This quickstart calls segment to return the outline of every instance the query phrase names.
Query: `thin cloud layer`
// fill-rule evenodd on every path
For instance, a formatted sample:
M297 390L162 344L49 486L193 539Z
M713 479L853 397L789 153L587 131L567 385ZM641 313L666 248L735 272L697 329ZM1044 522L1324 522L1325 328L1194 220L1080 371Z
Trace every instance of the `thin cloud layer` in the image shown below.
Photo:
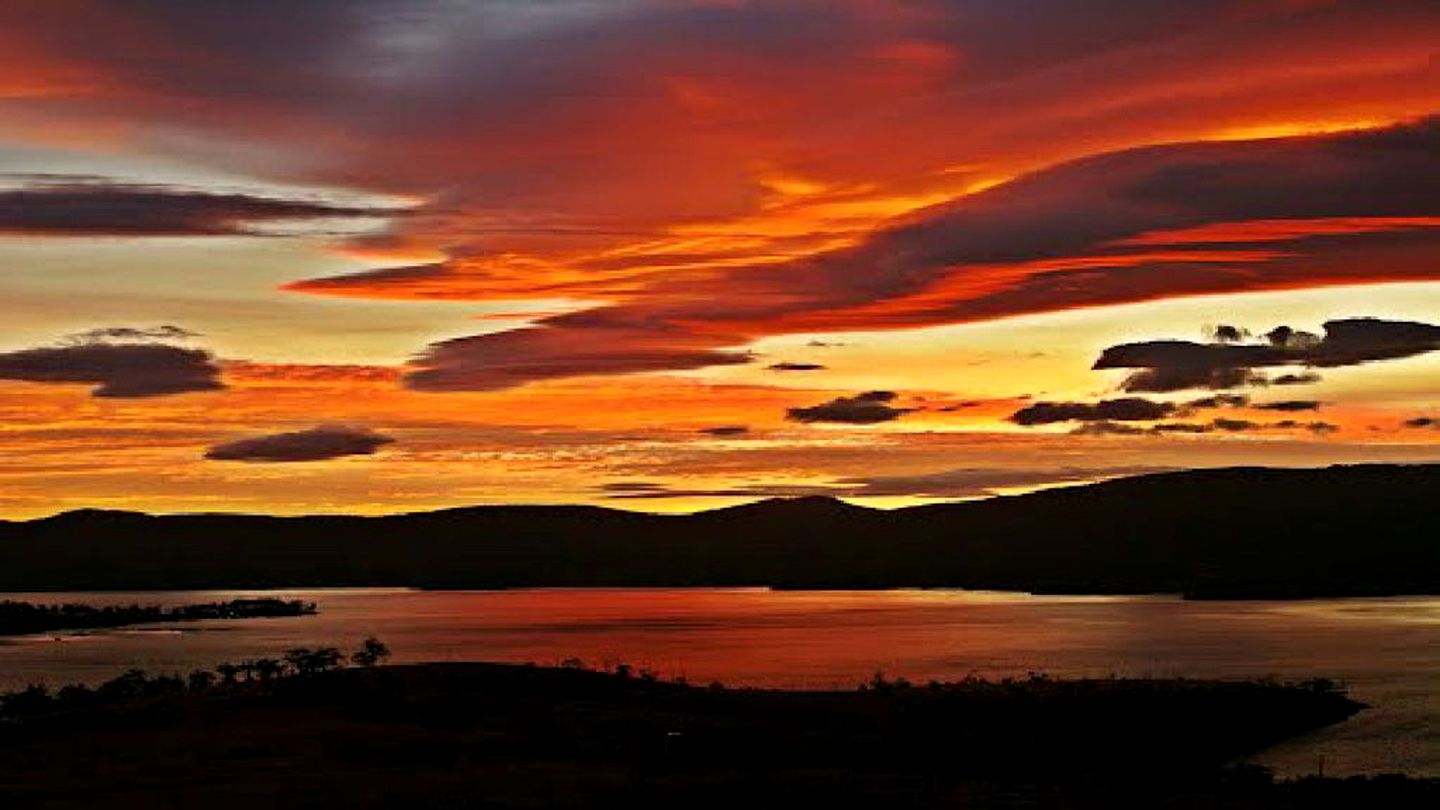
M438 342L414 359L404 384L415 390L428 391L498 390L534 381L592 374L619 374L749 363L752 358L747 354L717 350L727 341L693 335L683 330L605 327L583 330L569 330L540 326Z
M0 191L0 235L45 236L229 236L254 234L262 223L339 218L395 216L397 210L334 205L320 202L277 199L246 194L209 192L111 181L49 182Z
M1272 430L1285 431L1305 430L1317 436L1322 436L1338 432L1340 426L1324 421L1301 422L1296 420L1287 420L1265 423L1244 419L1219 417L1207 422L1159 422L1148 427L1106 420L1082 423L1070 432L1073 436L1137 436L1198 435L1216 433L1241 433Z
M111 342L182 341L202 336L198 333L178 326L166 324L154 327L102 327L88 330L68 336L63 341L68 344L87 344L101 342Z
M940 499L955 499L991 496L1003 491L1098 481L1167 471L1175 468L1137 465L1088 468L1067 466L1050 469L987 467L967 467L920 474L842 477L826 484L806 485L750 485L704 489L675 487L655 481L622 481L602 485L598 488L607 498L623 500L655 500L681 498L790 498L812 496L855 498L885 498L906 497Z
M321 461L349 456L374 454L382 447L396 440L366 428L359 428L340 425L322 425L308 429L243 439L214 446L204 453L204 458L212 460L279 463Z
M1024 489L1061 484L1088 482L1161 472L1174 468L1145 466L1087 468L1062 466L1051 469L1021 469L970 467L923 474L864 477L842 479L838 482L852 488L844 494L853 497L897 497L964 498L989 496L1006 489Z
M780 362L766 366L768 370L784 372L809 371L814 371L827 369L824 365L815 363L797 362Z
M1323 405L1319 401L1311 400L1285 400L1257 404L1252 407L1261 410L1289 412L1312 411L1317 410Z
M220 368L211 354L207 351L155 343L90 342L0 353L0 379L45 383L81 383L94 385L92 396L102 398L140 398L219 390L225 387L220 378Z

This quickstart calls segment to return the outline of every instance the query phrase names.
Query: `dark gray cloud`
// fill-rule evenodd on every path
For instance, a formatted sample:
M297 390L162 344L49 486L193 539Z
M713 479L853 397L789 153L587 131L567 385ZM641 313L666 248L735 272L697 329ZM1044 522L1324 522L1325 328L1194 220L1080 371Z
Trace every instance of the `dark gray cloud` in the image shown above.
M1017 411L1009 417L1010 421L1020 425L1030 426L1072 421L1113 421L1117 422L1134 421L1151 421L1163 418L1177 411L1179 407L1172 403L1155 401L1139 398L1119 398L1092 403L1074 402L1038 402Z
M601 491L619 496L643 495L650 493L660 493L670 491L664 483L641 481L622 481L605 483L596 488Z
M1218 325L1213 329L1212 334L1214 341L1221 343L1234 343L1243 340L1248 334L1244 329L1230 325Z
M1147 429L1136 425L1106 420L1083 422L1071 431L1071 435L1084 436L1127 436L1144 435L1148 433Z
M1209 424L1205 424L1181 422L1168 422L1154 425L1149 431L1155 434L1199 434L1212 432L1214 428Z
M214 446L205 453L206 459L251 462L301 462L325 460L348 456L372 454L395 439L365 428L359 428L340 425L323 425L308 429L243 439Z
M1303 422L1295 420L1282 420L1262 427L1278 429L1305 429L1317 435L1327 435L1338 431L1339 427L1331 423L1321 421Z
M1440 326L1420 322L1383 320L1375 318L1353 318L1326 322L1324 337L1312 347L1303 347L1300 351L1309 355L1306 363L1319 367L1342 367L1380 360L1397 359L1423 354L1440 349Z
M1284 400L1257 404L1252 407L1261 410L1289 412L1297 412L1318 410L1323 403L1313 400Z
M733 437L747 434L749 430L748 426L738 425L725 425L701 429L701 433L716 437Z
M48 181L0 191L0 234L51 236L227 236L257 233L256 226L267 223L336 218L394 216L399 210L346 206L316 201L278 199L247 194L205 192L167 186L86 179L75 181Z
M1187 407L1198 409L1212 409L1224 407L1239 408L1249 404L1249 397L1243 395L1223 394L1218 394L1196 399L1186 402Z
M212 355L207 351L155 343L105 342L88 342L0 353L0 379L48 383L82 383L95 385L92 396L111 398L135 398L217 390L225 387L220 380L220 369Z
M1421 416L1408 419L1404 421L1403 425L1408 428L1440 428L1440 418Z
M1322 378L1318 373L1312 372L1301 372L1299 373L1288 373L1277 376L1269 380L1269 384L1279 386L1304 385L1321 382Z
M825 403L808 407L791 408L787 410L787 420L806 423L825 422L855 424L871 424L891 421L914 409L893 407L890 403L898 396L892 391L869 391L849 397L840 397Z
M827 368L824 365L815 363L795 362L781 362L767 366L767 370L780 371L808 371L823 370Z
M1129 392L1148 392L1159 393L1193 389L1211 389L1218 390L1263 385L1267 382L1265 375L1248 369L1236 368L1201 368L1181 366L1172 366L1146 369L1129 375L1122 385L1122 390Z
M1261 426L1252 420L1221 418L1216 418L1210 424L1217 430L1228 432L1241 432L1255 430Z
M1137 368L1120 386L1127 391L1165 392L1193 388L1223 389L1264 383L1266 378L1254 369L1292 365L1320 367L1341 367L1419 355L1440 349L1440 326L1417 322L1383 320L1375 318L1351 318L1325 322L1323 337L1281 326L1267 333L1265 343L1201 343L1173 340L1148 341L1118 345L1105 349L1092 367L1096 369ZM1303 384L1319 380L1311 371L1288 375L1285 384Z

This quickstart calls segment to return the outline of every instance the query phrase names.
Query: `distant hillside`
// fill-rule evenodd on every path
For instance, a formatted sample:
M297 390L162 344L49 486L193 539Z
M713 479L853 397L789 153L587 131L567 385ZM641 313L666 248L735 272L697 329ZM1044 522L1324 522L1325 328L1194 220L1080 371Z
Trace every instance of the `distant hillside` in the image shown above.
M1440 592L1440 465L1368 465L1306 470L1241 468L1158 474L982 501L881 511L821 498L768 501L689 515L663 516L591 507L477 507L387 517L200 515L153 516L126 512L83 510L27 522L0 524L0 588L12 590L378 585L456 588L545 586L756 585L797 588L935 586L1082 593L1180 592L1199 597L1359 595Z

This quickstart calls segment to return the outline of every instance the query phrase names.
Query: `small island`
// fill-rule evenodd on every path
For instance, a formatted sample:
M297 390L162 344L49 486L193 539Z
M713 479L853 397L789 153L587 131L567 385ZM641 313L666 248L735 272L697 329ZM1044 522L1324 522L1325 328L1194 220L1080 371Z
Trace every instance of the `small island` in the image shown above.
M139 605L95 606L77 603L43 604L8 600L0 601L0 636L20 635L68 630L89 630L152 623L193 621L209 619L241 619L302 616L315 614L318 610L314 602L273 598L245 598L218 602L166 607L155 605Z

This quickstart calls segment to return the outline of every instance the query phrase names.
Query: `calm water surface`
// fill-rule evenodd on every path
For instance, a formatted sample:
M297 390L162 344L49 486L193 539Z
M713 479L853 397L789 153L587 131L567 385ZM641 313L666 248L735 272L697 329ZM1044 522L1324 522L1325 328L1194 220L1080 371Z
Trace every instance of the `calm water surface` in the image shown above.
M1273 749L1258 759L1286 774L1312 773L1323 754L1327 773L1396 771L1440 776L1440 599L1412 598L1286 602L1189 602L1167 597L1065 597L958 591L776 592L760 589L552 589L491 592L433 592L365 589L339 590L7 594L4 598L43 602L181 604L262 595L315 600L321 613L309 617L151 625L130 629L0 639L0 690L36 683L97 682L133 666L154 672L178 671L280 652L292 646L327 644L350 647L372 633L393 647L395 662L490 660L553 664L574 656L596 666L622 662L698 682L801 688L850 688L879 671L917 681L1044 672L1053 676L1328 677L1343 680L1370 709L1345 723Z

